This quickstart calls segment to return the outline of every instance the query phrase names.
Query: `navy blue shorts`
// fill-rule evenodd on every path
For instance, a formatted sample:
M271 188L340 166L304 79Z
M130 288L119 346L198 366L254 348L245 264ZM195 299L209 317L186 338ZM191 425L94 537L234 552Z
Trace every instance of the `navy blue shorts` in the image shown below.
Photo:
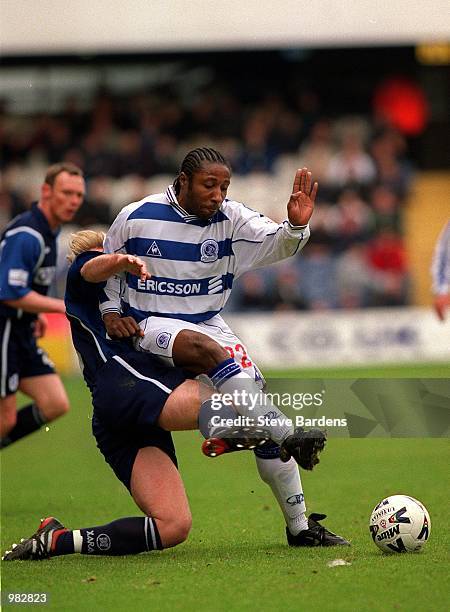
M98 447L117 476L129 490L133 465L139 449L150 446L159 448L168 455L177 467L176 455L171 433L155 425L170 392L186 380L186 375L181 369L162 365L147 354L136 352L118 361L114 358L109 359L99 370L93 396L94 413L92 423L92 428Z
M56 373L54 367L46 352L38 346L34 337L32 324L22 322L13 318L0 317L0 398L16 393L21 379L31 377Z

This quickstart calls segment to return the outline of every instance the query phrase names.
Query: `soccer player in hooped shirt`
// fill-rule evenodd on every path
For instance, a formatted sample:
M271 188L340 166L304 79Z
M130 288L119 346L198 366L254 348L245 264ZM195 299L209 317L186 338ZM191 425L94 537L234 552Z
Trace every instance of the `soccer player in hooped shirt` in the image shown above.
M188 153L174 182L164 193L149 196L122 209L107 234L104 247L107 253L127 253L138 256L147 262L153 278L143 281L131 275L109 278L100 305L106 329L111 337L139 336L138 349L158 356L163 362L187 369L196 374L207 374L218 391L237 397L252 398L251 406L244 401L235 407L240 415L254 419L270 419L271 445L264 445L255 451L257 465L261 478L270 485L285 517L289 545L305 545L311 528L318 525L314 518L308 520L297 462L306 469L312 469L325 442L324 433L295 431L281 411L267 400L255 401L263 384L262 377L243 344L221 318L220 313L230 294L234 280L248 270L270 264L295 255L303 248L309 237L309 221L313 211L318 187L307 168L297 170L287 207L288 219L280 225L241 204L226 197L231 179L231 167L220 153L211 148L199 148ZM231 450L232 439L208 441L203 445L204 453L213 456ZM303 465L297 451L306 435L315 449L312 463ZM324 537L323 527L312 545L348 544L335 534ZM123 323L122 314L135 320L134 327ZM141 327L145 337L140 338Z
M31 210L16 217L7 225L0 238L0 343L1 347L0 384L0 422L1 448L5 447L38 429L45 423L53 420L67 412L69 408L69 402L61 381L44 351L36 345L36 339L45 335L46 321L43 313L52 312L65 313L64 301L46 296L54 277L56 262L56 241L61 224L72 221L83 200L86 189L81 169L70 163L59 163L48 168L41 190L40 200L32 206ZM34 400L17 412L16 393L18 389Z

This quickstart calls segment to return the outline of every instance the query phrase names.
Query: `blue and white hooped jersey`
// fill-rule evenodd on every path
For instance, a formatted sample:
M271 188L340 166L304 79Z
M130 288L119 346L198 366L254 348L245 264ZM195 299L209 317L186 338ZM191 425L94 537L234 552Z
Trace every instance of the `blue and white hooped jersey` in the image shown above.
M432 271L433 285L433 292L436 294L447 294L450 288L450 222L449 220L442 230L435 247L433 257L431 271Z
M164 193L149 196L122 209L107 234L104 247L106 253L116 252L137 255L145 261L152 278L143 282L133 275L108 279L100 305L102 314L121 311L139 321L151 315L174 318L197 323L207 320L220 313L227 301L235 279L250 269L264 266L294 255L305 245L309 237L309 227L293 228L288 221L279 224L235 201L225 199L217 213L210 220L203 220L186 212L178 203L172 186Z
M56 242L58 231L52 231L45 216L35 203L30 210L17 216L7 225L0 238L0 315L20 321L24 324L28 324L36 319L36 315L8 306L2 300L16 300L23 297L32 290L42 295L46 295L54 278L56 268L57 246Z

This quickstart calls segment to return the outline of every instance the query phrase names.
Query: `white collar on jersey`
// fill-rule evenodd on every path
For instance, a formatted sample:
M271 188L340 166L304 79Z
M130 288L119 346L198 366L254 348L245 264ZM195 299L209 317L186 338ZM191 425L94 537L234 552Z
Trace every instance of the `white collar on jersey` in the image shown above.
M166 190L165 194L169 201L169 202L176 211L186 222L200 219L195 215L189 213L179 204L174 190L173 185L169 185Z

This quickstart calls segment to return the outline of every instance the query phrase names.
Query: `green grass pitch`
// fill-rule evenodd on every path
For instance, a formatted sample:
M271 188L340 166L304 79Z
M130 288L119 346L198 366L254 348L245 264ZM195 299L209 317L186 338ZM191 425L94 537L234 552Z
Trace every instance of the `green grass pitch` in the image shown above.
M448 439L330 439L319 466L311 473L301 473L308 510L328 513L327 526L353 541L350 549L290 549L286 544L282 516L267 486L258 479L252 453L238 453L211 460L200 454L200 436L195 431L175 434L180 467L193 511L194 527L186 544L162 552L115 558L73 555L42 562L2 563L2 592L50 593L48 608L58 610L189 610L278 610L282 611L317 610L446 610L448 598L448 483L449 447ZM54 515L71 529L102 524L119 517L140 515L124 487L117 481L96 448L90 429L91 408L88 393L80 379L65 380L72 402L71 413L53 425L1 453L2 465L1 551L34 531L43 516ZM432 524L431 539L420 554L384 556L372 542L367 528L371 509L384 495L401 492L421 499L430 512ZM445 368L421 366L417 368L352 371L336 371L331 375L356 376L444 376ZM330 568L326 562L342 557L352 565Z

